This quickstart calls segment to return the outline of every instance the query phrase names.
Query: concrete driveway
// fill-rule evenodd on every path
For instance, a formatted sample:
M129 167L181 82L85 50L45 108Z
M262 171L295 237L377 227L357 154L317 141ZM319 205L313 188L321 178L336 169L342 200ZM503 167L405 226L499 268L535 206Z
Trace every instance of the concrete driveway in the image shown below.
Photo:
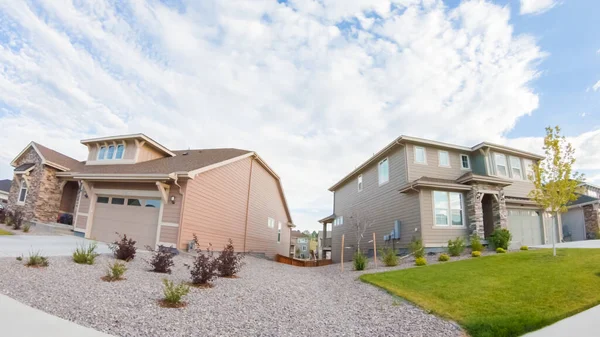
M556 244L556 248L600 248L600 240L585 240L583 241L577 241L560 243ZM552 244L544 244L546 245L532 246L530 247L534 248L552 248Z
M8 235L4 236L0 236L0 257L7 257L28 256L30 252L39 252L45 256L70 256L77 247L86 244L92 243L93 241L74 236L50 236L20 235ZM97 252L101 254L112 253L105 243L98 242Z

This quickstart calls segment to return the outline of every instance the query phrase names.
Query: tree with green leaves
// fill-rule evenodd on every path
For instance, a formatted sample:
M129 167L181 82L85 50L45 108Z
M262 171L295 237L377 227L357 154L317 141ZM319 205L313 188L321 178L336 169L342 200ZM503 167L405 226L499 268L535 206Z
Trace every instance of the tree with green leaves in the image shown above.
M536 202L539 207L549 212L557 219L559 214L566 212L568 203L577 199L578 195L579 187L584 178L582 174L573 171L573 166L575 162L574 151L572 146L560 132L559 126L546 128L546 134L543 147L545 154L545 159L532 166L533 174L529 178L533 181L534 189L529 193L529 197ZM553 238L552 242L553 246L553 255L556 256L555 238L557 234L554 223L552 227Z

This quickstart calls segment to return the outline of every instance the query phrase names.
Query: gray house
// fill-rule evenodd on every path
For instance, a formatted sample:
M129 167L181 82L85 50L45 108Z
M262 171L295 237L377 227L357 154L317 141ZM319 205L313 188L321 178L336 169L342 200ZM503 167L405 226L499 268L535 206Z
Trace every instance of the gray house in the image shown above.
M10 190L10 189L12 182L11 180L6 179L4 180L0 180L0 204L3 204L5 207L8 202L8 197Z
M533 185L527 178L531 172L531 165L544 158L539 155L516 149L484 142L472 147L461 146L402 135L328 189L334 193L333 214L321 220L323 231L327 232L327 224L332 224L332 257L334 261L341 261L341 237L345 235L344 260L351 260L357 241L353 225L357 219L368 218L373 222L361 244L361 250L369 254L373 253L372 233L375 232L378 248L387 245L401 250L406 249L413 237L422 239L424 245L428 251L438 251L447 246L447 240L459 237L467 238L473 233L486 240L496 227L508 228L513 235L512 247L550 243L552 223L556 227L558 243L562 236L560 222L538 208L527 196Z
M565 241L576 241L588 239L595 239L597 234L600 229L599 221L600 201L600 187L587 183L579 185L582 189L578 199L569 204L568 211L561 215L562 223L563 237Z

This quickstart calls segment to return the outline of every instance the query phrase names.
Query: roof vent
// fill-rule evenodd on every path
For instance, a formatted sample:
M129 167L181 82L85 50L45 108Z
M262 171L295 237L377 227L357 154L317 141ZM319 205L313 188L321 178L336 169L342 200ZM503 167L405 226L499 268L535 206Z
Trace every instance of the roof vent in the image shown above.
M189 152L185 152L181 154L184 155L184 156L189 154L187 153Z

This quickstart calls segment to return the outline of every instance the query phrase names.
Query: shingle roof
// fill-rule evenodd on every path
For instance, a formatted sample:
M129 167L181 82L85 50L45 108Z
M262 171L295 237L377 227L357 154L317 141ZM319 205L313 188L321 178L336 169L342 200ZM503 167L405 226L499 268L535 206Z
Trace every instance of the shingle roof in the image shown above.
M568 204L568 206L572 206L587 203L596 202L600 202L600 199L589 196L584 194L580 194L577 200L573 201Z
M56 151L48 148L38 143L33 142L33 143L45 160L59 165L67 168L71 171L75 171L84 165L83 162L78 161L70 157Z
M6 180L0 180L0 191L10 192L8 191L10 191L11 183L12 185L12 180L4 179Z

